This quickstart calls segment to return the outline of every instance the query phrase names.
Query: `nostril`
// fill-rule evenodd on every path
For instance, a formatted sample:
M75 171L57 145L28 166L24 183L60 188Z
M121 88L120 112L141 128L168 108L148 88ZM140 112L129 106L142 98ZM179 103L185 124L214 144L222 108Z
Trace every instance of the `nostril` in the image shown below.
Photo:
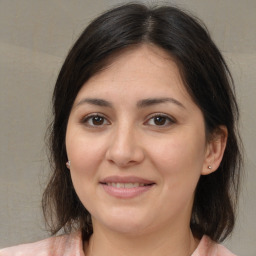
M140 163L144 158L144 154L142 148L138 145L138 141L133 141L132 137L129 135L126 136L124 133L115 137L111 144L109 144L109 147L106 152L106 159L111 163L113 163L122 168L134 165Z

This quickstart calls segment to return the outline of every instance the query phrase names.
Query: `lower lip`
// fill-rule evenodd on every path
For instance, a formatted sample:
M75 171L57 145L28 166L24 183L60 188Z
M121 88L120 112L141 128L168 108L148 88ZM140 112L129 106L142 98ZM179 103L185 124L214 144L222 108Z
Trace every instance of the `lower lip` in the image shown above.
M114 197L126 199L133 198L138 196L150 190L153 186L153 185L144 186L131 188L116 188L118 187L109 186L105 184L101 184L104 190L110 195Z

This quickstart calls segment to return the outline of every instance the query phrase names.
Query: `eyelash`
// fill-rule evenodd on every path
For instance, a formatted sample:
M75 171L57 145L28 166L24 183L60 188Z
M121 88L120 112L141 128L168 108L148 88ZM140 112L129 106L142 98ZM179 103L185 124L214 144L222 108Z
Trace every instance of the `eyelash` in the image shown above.
M165 119L165 123L163 125L159 125L153 124L152 125L148 124L151 126L156 126L160 128L164 128L169 126L177 122L176 121L174 118L172 118L168 115L161 113L156 113L152 115L147 119L148 120L144 123L149 123L150 120L154 120L154 118L161 117L159 118L163 118ZM168 122L166 125L166 121Z
M154 114L149 116L145 122L143 124L151 126L155 126L161 128L167 127L177 122L176 121L168 115L161 113L156 113ZM81 123L91 128L100 128L106 125L110 125L111 124L105 116L99 113L95 113L88 115L83 118L82 117ZM164 124L157 125L155 124L149 124L150 121L155 119L156 118L164 118ZM98 125L88 123L91 121L93 122L93 118L99 118L103 119L103 123ZM168 122L167 124L165 123ZM105 123L106 122L108 123Z
M96 128L97 126L97 128L101 127L105 125L109 125L110 123L107 118L103 115L99 113L95 113L88 115L83 118L82 117L81 123L86 125L87 126L91 128ZM105 122L107 121L108 123L106 124L102 123L104 124L97 125L93 124L89 124L90 121L94 121L92 119L94 118L102 118L104 123Z

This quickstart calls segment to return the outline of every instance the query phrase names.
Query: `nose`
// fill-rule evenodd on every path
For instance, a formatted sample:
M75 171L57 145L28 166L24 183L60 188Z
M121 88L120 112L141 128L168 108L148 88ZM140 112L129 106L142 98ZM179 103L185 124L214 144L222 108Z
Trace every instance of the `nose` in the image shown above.
M136 133L136 129L131 127L130 128L126 125L122 125L124 126L118 128L114 131L112 135L112 139L110 141L109 146L106 152L106 157L108 161L115 164L119 167L123 168L135 165L141 163L144 159L144 152L143 148L140 144L140 142L138 134Z

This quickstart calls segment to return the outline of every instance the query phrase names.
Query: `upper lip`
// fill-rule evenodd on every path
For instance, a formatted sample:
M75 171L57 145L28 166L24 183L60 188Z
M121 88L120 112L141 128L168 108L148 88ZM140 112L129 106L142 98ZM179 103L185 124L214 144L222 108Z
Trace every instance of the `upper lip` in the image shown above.
M153 184L156 183L151 180L146 179L134 176L128 176L124 177L120 176L109 176L105 178L101 180L100 179L100 183L132 183L149 184Z

